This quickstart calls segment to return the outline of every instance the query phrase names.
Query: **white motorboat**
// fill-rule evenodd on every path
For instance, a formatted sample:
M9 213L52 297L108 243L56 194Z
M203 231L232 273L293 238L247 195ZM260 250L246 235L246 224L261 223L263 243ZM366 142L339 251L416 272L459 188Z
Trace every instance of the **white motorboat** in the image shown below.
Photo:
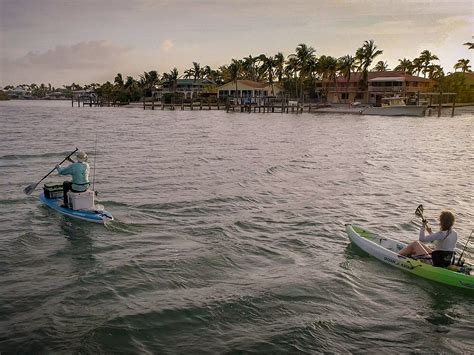
M404 97L387 97L382 99L381 107L369 107L364 109L361 113L364 115L370 115L393 116L424 116L427 106L425 105L407 105Z

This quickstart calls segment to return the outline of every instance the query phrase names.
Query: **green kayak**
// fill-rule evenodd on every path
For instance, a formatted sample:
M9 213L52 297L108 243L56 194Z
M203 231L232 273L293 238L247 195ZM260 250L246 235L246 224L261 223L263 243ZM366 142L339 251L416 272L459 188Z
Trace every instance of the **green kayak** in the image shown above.
M466 289L474 290L474 275L469 275L469 270L473 269L472 265L464 265L462 269L453 265L449 268L435 267L430 264L423 261L399 255L398 252L407 245L385 237L383 237L362 228L348 224L346 227L346 231L351 241L360 248L372 256L385 263L413 274L430 280L449 285Z

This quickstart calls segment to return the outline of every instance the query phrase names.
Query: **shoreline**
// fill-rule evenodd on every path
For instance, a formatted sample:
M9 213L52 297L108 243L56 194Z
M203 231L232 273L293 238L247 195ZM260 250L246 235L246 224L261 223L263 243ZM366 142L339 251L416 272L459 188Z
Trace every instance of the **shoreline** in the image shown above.
M365 115L360 111L371 105L364 105L352 107L347 104L331 104L330 106L317 108L316 105L311 104L311 111L308 103L299 109L303 108L303 113L318 114L338 114ZM143 101L127 103L113 106L129 109L154 110L158 111L171 109L171 105L167 103L163 109L161 103L157 103L153 106L148 102L145 107ZM179 111L189 111L191 110L199 111L218 110L217 105L202 105L202 109L198 104L191 109L190 104L184 105L178 104L174 106L174 110ZM455 116L470 114L474 115L474 103L458 103L455 108ZM1 100L0 102L63 102L70 101L70 99L11 99L7 100ZM441 117L451 116L452 109L452 105L442 105ZM431 106L431 115L427 114L419 117L437 117L438 106ZM251 112L254 113L271 113L284 114L280 111L271 112L271 107L268 107L266 112ZM219 106L220 111L226 111L225 106ZM288 113L298 114L302 112L291 112L291 108ZM234 111L240 114L240 109ZM109 107L107 106L93 106L96 107ZM249 113L247 110L241 113ZM87 103L83 107L89 106ZM275 109L280 109L276 105Z

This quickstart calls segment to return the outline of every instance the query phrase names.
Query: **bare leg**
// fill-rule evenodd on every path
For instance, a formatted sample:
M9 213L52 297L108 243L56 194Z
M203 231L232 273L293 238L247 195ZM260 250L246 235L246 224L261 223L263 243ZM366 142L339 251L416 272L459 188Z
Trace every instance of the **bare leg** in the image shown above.
M418 241L414 241L408 245L399 252L399 255L407 256L416 255L414 256L419 256L430 255L432 251L431 249L420 242Z

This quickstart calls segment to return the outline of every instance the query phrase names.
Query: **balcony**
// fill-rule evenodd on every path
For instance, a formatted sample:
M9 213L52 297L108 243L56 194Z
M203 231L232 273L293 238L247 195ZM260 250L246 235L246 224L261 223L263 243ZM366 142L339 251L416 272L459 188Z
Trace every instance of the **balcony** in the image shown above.
M405 91L406 90L405 86L369 86L368 89L369 92L392 93L400 93Z

